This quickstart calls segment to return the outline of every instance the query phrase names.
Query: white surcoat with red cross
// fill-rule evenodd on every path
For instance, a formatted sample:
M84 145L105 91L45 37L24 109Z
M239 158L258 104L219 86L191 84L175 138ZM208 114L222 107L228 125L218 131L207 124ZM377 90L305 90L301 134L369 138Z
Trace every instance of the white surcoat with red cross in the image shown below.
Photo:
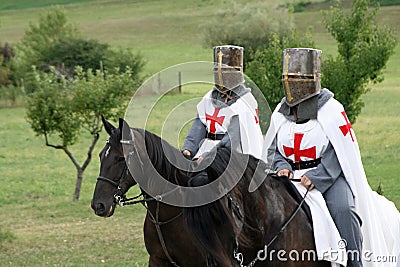
M253 95L249 92L237 99L236 102L231 105L221 108L216 108L212 102L216 100L211 99L211 91L206 94L197 106L198 115L201 122L205 125L208 132L214 134L225 134L227 131L230 123L233 116L239 116L240 133L242 153L249 154L261 159L263 140L262 132L259 125L258 114L258 105ZM205 139L196 156L208 151L220 141L214 140Z
M277 135L277 147L282 156L295 162L314 160L321 157L329 144L329 140L317 120L309 120L308 122L301 124L297 124L294 122L286 120L281 127Z
M363 251L374 256L362 259L365 267L381 267L383 263L373 260L377 257L389 256L396 257L398 263L400 256L400 214L393 203L371 189L366 178L356 137L342 105L332 97L318 110L317 123L322 130L321 137L311 137L309 139L316 138L316 142L309 142L306 131L298 132L305 135L295 137L296 127L293 133L293 140L284 140L290 138L290 125L284 115L278 112L280 105L275 109L271 118L271 123L265 138L262 160L269 161L270 157L268 153L276 137L281 138L279 151L285 156L283 145L287 146L286 153L291 154L293 148L292 160L296 156L302 160L310 160L310 156L304 156L304 151L311 153L309 149L316 145L316 157L318 157L318 151L323 151L322 147L317 147L325 143L322 139L328 138L334 148L341 167L347 181L355 197L355 204L363 223L361 228L363 235ZM313 209L325 209L326 205L322 196L318 196L318 191L314 189L308 193L306 200L310 207L313 215L313 221L315 240L320 242L322 246L316 245L318 255L329 247L335 246L334 238L329 238L331 230L316 230L319 224L315 222L316 216L314 216ZM395 262L385 262L385 267L399 267ZM289 131L289 137L285 137L285 133L279 134L285 126L285 131ZM304 187L296 187L304 192Z

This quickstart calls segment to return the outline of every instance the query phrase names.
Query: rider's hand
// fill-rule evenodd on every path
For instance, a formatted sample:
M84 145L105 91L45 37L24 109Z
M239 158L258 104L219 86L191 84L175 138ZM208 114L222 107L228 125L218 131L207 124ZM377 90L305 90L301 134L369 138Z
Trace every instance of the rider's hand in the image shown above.
M293 178L293 174L290 170L286 169L283 169L277 172L278 177L279 176L285 176L289 177L289 179Z
M315 187L314 186L310 179L305 175L304 175L300 177L301 181L301 184L309 190L311 190Z
M200 156L196 159L196 161L198 165L202 162L203 158L204 157Z
M191 152L189 150L185 150L181 152L183 153L183 154L186 158L191 159Z

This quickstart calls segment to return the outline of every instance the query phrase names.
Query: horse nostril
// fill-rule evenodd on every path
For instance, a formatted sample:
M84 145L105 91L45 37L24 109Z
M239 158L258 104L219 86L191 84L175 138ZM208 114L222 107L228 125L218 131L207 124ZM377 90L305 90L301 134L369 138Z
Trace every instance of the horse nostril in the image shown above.
M97 205L93 205L94 208L93 208L95 212L95 214L101 216L105 214L106 212L105 205L102 203L98 203Z
M104 204L100 203L98 203L97 208L98 211L105 211L105 207Z

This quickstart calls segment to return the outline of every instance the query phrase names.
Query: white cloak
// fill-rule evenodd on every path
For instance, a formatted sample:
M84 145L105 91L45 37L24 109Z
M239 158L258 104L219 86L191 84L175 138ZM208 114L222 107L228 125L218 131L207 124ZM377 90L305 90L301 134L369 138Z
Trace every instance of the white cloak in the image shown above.
M356 209L362 220L363 248L361 255L363 263L365 267L393 267L400 266L400 213L392 202L374 192L369 186L362 163L357 140L346 115L343 107L336 99L332 98L319 109L317 119L334 148L340 164L347 181L355 197ZM275 137L281 125L286 119L283 114L278 112L280 105L278 105L272 116L270 126L266 135L263 151L263 159L267 161L267 151L274 142Z

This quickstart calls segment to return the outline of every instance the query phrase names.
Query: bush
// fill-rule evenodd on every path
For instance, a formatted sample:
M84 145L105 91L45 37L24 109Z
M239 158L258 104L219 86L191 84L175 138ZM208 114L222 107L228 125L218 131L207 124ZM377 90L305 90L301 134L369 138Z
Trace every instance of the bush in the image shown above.
M256 5L249 4L245 5L236 4L234 1L229 8L223 10L219 10L212 20L203 25L203 40L206 47L229 44L242 46L245 48L244 57L246 65L251 59L251 55L258 47L263 47L273 38L272 33L277 34L280 38L290 34L292 28L291 13L285 9L277 9L271 8L267 2L259 3Z
M284 91L282 88L281 80L282 74L282 53L285 48L298 47L314 47L314 43L312 42L310 37L306 35L302 38L299 37L295 30L292 30L291 35L284 37L279 37L277 33L272 33L271 36L270 41L262 47L258 47L251 55L252 58L247 67L246 73L258 86L267 100L271 109L274 109L284 96Z
M48 53L42 56L39 61L46 65L41 67L48 70L49 66L53 66L67 74L72 76L74 68L77 66L81 66L84 70L91 69L100 69L101 62L104 61L108 48L108 44L102 44L95 40L88 40L81 38L63 38L55 42L53 46L49 47Z
M118 72L123 73L129 69L132 73L132 79L137 80L144 65L144 59L138 54L134 54L130 49L122 50L124 49L112 50L107 43L106 45L95 40L90 40L80 37L80 34L74 26L68 23L65 13L61 8L56 7L48 10L45 14L40 16L38 25L30 24L30 29L26 31L21 41L17 46L17 57L14 65L15 71L15 76L14 83L24 87L27 93L31 93L38 89L38 85L35 76L32 72L32 66L36 66L37 70L48 72L54 67L59 76L65 76L69 79L75 75L74 71L77 66L81 66L84 72L90 69L95 73L98 69L106 70L110 73Z

